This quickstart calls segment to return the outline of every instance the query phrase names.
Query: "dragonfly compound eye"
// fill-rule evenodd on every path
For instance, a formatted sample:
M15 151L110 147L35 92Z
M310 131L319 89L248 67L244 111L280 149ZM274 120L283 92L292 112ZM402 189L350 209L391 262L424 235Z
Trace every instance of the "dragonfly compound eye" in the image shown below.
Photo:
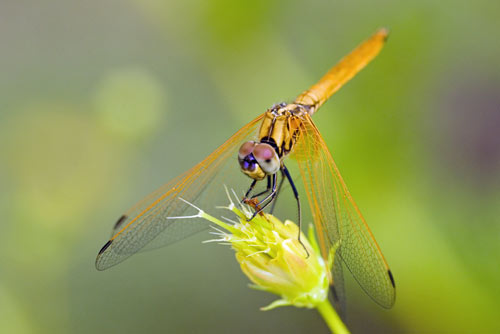
M242 172L251 178L255 180L261 180L265 178L266 174L260 166L253 153L256 143L252 141L247 142L243 143L238 152L238 159Z
M238 157L240 160L244 159L252 153L256 144L256 143L252 141L249 141L242 144L238 152Z
M261 144L263 143L255 145L253 152L253 154L260 166L266 174L274 174L279 171L280 167L280 160L276 152L273 147L268 144Z

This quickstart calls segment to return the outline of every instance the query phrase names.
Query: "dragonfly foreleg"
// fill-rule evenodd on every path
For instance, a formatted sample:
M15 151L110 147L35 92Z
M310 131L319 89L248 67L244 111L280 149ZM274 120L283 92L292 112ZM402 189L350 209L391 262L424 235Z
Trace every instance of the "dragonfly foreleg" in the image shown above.
M245 194L242 200L242 203L248 199L248 197L254 188L257 182L257 180L253 180L248 190Z
M242 203L248 202L249 200L254 199L271 191L272 185L271 178L269 175L267 178L267 186L265 190L257 194L250 197L250 195L254 188L258 180L254 180L251 184L248 190L245 194L241 202Z
M258 203L259 204L254 205L255 211L253 214L247 221L251 221L255 216L261 212L276 198L277 192L277 173L276 173L272 175L272 189L271 193Z
M276 197L272 204L270 211L269 211L271 215L273 214L277 200L278 198L282 187L285 179L285 175L282 169L281 170L282 177L278 186Z
M272 185L272 181L271 176L268 175L267 178L267 185L265 190L257 194L252 196L251 198L253 199L268 193L270 190L271 192Z

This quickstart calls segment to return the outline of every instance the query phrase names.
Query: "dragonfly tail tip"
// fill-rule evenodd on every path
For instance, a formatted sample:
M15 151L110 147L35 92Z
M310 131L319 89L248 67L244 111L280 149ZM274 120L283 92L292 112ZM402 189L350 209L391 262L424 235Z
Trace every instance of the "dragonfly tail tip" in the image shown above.
M387 41L390 34L390 29L387 27L383 27L378 30L378 34L381 34L383 37L385 43Z

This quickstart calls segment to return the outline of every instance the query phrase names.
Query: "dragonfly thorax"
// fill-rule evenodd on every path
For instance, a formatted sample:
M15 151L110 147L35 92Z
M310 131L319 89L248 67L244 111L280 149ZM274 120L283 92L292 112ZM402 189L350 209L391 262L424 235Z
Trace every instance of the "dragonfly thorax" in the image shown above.
M291 104L282 103L274 106L265 113L258 135L260 142L268 143L274 147L278 155L281 159L287 155L292 151L293 147L297 140L299 131L298 130L304 116L308 114L307 106L293 103Z
M263 118L258 135L259 142L250 141L243 143L238 152L238 158L241 170L248 176L255 180L262 180L268 175L274 174L280 170L281 165L281 161L292 149L298 137L298 127L303 116L308 113L307 107L299 104L293 104L281 103L275 105L266 112Z

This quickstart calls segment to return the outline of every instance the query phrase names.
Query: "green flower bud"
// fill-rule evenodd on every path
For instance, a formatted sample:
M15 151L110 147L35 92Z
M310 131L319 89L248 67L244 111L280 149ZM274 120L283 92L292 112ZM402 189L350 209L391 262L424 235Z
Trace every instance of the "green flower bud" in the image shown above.
M230 243L235 252L236 258L246 276L254 283L253 288L265 291L279 295L281 298L261 309L268 310L280 306L292 305L298 307L314 308L326 300L328 296L330 272L333 264L334 246L327 262L322 258L311 225L309 229L309 240L301 231L299 240L299 230L296 224L288 220L284 222L269 214L259 214L250 221L246 221L251 214L251 210L244 206L237 208L232 202L227 209L235 213L239 220L230 224L221 221L209 215L200 209L197 216L214 223L225 230L213 232L220 237L206 242L215 242Z

